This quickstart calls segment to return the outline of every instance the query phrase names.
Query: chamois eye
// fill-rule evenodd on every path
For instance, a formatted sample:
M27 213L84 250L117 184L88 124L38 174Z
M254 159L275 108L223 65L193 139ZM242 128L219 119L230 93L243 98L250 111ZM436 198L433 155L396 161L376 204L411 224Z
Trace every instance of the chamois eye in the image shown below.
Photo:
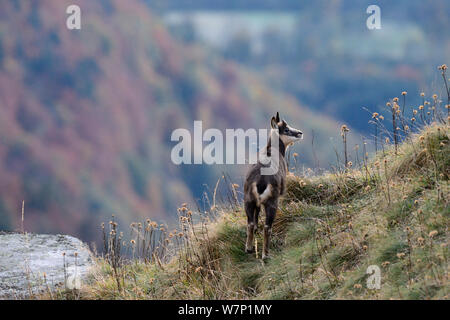
M289 132L289 129L287 128L285 128L284 132L287 133Z

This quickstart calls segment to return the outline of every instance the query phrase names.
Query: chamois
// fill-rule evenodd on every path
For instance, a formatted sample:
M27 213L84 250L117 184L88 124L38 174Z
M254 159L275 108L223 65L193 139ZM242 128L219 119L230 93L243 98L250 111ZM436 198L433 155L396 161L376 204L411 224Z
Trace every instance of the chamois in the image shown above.
M276 117L272 117L271 122L271 131L267 146L261 151L259 161L250 167L245 180L244 189L244 202L247 219L247 237L245 249L248 254L254 252L254 233L257 227L259 214L263 205L265 213L264 239L262 256L263 260L267 258L269 249L270 237L272 230L272 225L276 215L279 197L285 192L285 182L287 170L287 166L285 156L287 148L296 141L303 139L303 134L300 130L290 127L285 120L281 120L278 111ZM274 163L277 165L274 171L267 174L267 170ZM263 157L272 162L261 161Z

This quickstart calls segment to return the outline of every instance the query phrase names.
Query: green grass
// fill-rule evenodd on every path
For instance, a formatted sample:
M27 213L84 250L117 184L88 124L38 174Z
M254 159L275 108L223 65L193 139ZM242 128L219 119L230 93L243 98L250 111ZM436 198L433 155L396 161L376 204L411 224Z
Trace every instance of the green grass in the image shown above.
M91 283L81 291L81 297L85 299L343 299L448 299L448 262L449 194L449 151L448 126L434 124L400 145L397 156L392 148L387 148L368 163L367 170L352 169L344 173L329 173L309 178L288 175L287 191L276 218L271 246L271 259L264 264L260 258L262 243L262 220L257 235L257 254L245 254L246 220L243 210L219 209L219 216L217 220L198 223L188 230L189 240L169 261L160 265L136 260L124 264L120 269L120 291L111 267L106 260L99 258L99 267L93 275ZM367 268L372 264L381 268L381 290L367 289Z

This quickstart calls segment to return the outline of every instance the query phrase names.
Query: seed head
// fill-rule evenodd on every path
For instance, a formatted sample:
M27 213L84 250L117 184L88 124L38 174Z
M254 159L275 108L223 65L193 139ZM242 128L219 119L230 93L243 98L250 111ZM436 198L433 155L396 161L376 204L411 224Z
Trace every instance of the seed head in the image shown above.
M434 230L432 231L427 235L431 238L432 238L438 234L438 231L436 230Z

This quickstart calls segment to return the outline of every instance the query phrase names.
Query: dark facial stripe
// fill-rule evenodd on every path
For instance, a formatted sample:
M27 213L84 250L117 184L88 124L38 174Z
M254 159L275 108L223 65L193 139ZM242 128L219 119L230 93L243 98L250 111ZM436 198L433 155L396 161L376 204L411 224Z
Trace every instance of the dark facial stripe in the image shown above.
M280 135L290 136L297 137L301 137L303 133L301 131L294 128L289 127L287 123L284 120L278 124L279 132Z

